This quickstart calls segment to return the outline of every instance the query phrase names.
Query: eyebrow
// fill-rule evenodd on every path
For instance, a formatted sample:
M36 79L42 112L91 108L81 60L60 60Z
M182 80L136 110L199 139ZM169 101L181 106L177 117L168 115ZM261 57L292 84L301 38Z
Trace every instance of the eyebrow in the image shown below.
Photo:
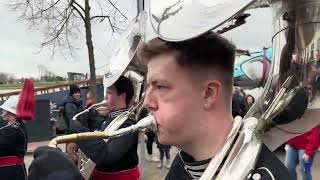
M169 84L170 83L166 80L150 80L152 81L148 83L152 85L157 85L159 83L165 83Z

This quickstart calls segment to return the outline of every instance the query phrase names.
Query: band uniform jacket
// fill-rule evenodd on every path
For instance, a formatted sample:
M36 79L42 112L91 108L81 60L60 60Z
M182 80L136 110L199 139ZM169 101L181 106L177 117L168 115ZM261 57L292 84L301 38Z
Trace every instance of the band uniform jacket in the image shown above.
M286 167L283 165L281 161L277 159L273 153L264 145L263 145L255 168L249 172L248 173L247 179L250 180L254 179L255 180L283 180L290 179L289 174ZM196 177L192 176L192 172L188 171L185 163L185 158L189 158L189 160L191 156L187 155L187 154L183 152L176 156L173 162L170 170L165 179L168 180L184 180L199 179L200 176ZM190 156L188 157L185 156ZM184 160L181 159L183 158ZM210 161L209 159L208 162ZM203 170L205 169L204 167Z
M84 142L77 142L78 147L91 159L96 163L96 170L103 172L115 173L134 168L138 166L138 157L137 152L138 140L138 136L137 132L132 134L128 134L118 138L114 139L110 139L107 143L103 140L92 141ZM99 129L103 131L112 121L118 115L127 110L128 109L122 109L115 111L111 112L109 115L101 125ZM72 121L71 126L73 132L83 132L90 131L89 129L83 126L76 125L74 121ZM134 120L129 119L124 122L119 128L124 128L135 124Z
M25 165L23 159L26 153L27 149L28 138L25 127L23 122L19 120L14 121L10 121L6 126L0 128L0 179L7 180L22 180L26 179L26 172Z

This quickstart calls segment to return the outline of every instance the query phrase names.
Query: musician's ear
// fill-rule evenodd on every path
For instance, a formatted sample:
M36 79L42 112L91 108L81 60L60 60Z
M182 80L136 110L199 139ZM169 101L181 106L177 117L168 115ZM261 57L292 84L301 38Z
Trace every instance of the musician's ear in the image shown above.
M203 107L206 109L211 109L217 101L221 93L221 88L222 86L220 81L214 80L209 80L205 82L203 94Z
M121 99L123 99L125 103L126 101L126 93L121 93L123 94L120 94Z

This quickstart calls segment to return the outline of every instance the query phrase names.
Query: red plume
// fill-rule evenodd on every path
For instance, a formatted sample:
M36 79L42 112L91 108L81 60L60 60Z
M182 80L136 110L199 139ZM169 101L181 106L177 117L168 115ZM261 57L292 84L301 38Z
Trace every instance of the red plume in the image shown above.
M24 84L22 90L20 94L19 100L17 106L17 114L16 114L18 119L27 120L32 120L34 115L35 107L35 97L34 88L32 80L28 79L25 79Z

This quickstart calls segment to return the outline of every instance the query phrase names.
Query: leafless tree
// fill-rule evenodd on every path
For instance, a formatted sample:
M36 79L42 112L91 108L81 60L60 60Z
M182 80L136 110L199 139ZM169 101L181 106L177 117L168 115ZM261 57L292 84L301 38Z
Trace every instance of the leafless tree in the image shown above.
M53 78L57 76L56 74L49 70L48 69L45 65L37 65L38 70L41 78L42 77L44 76Z
M16 80L12 74L5 73L1 73L0 71L0 84L13 83L16 81Z
M3 84L7 82L8 78L7 74L4 73L0 73L0 84Z
M90 86L94 98L96 94L96 76L95 69L94 46L92 40L92 25L99 23L106 23L107 26L110 27L113 33L122 30L127 21L127 18L111 0L35 0L13 0L10 4L11 8L21 13L20 19L25 20L31 29L41 30L44 35L44 40L41 45L41 49L47 46L52 50L52 56L57 52L64 56L69 55L74 56L78 48L75 42L77 40L83 35L86 40L86 44L88 51L88 55L90 71ZM94 11L92 11L91 7L95 7Z

